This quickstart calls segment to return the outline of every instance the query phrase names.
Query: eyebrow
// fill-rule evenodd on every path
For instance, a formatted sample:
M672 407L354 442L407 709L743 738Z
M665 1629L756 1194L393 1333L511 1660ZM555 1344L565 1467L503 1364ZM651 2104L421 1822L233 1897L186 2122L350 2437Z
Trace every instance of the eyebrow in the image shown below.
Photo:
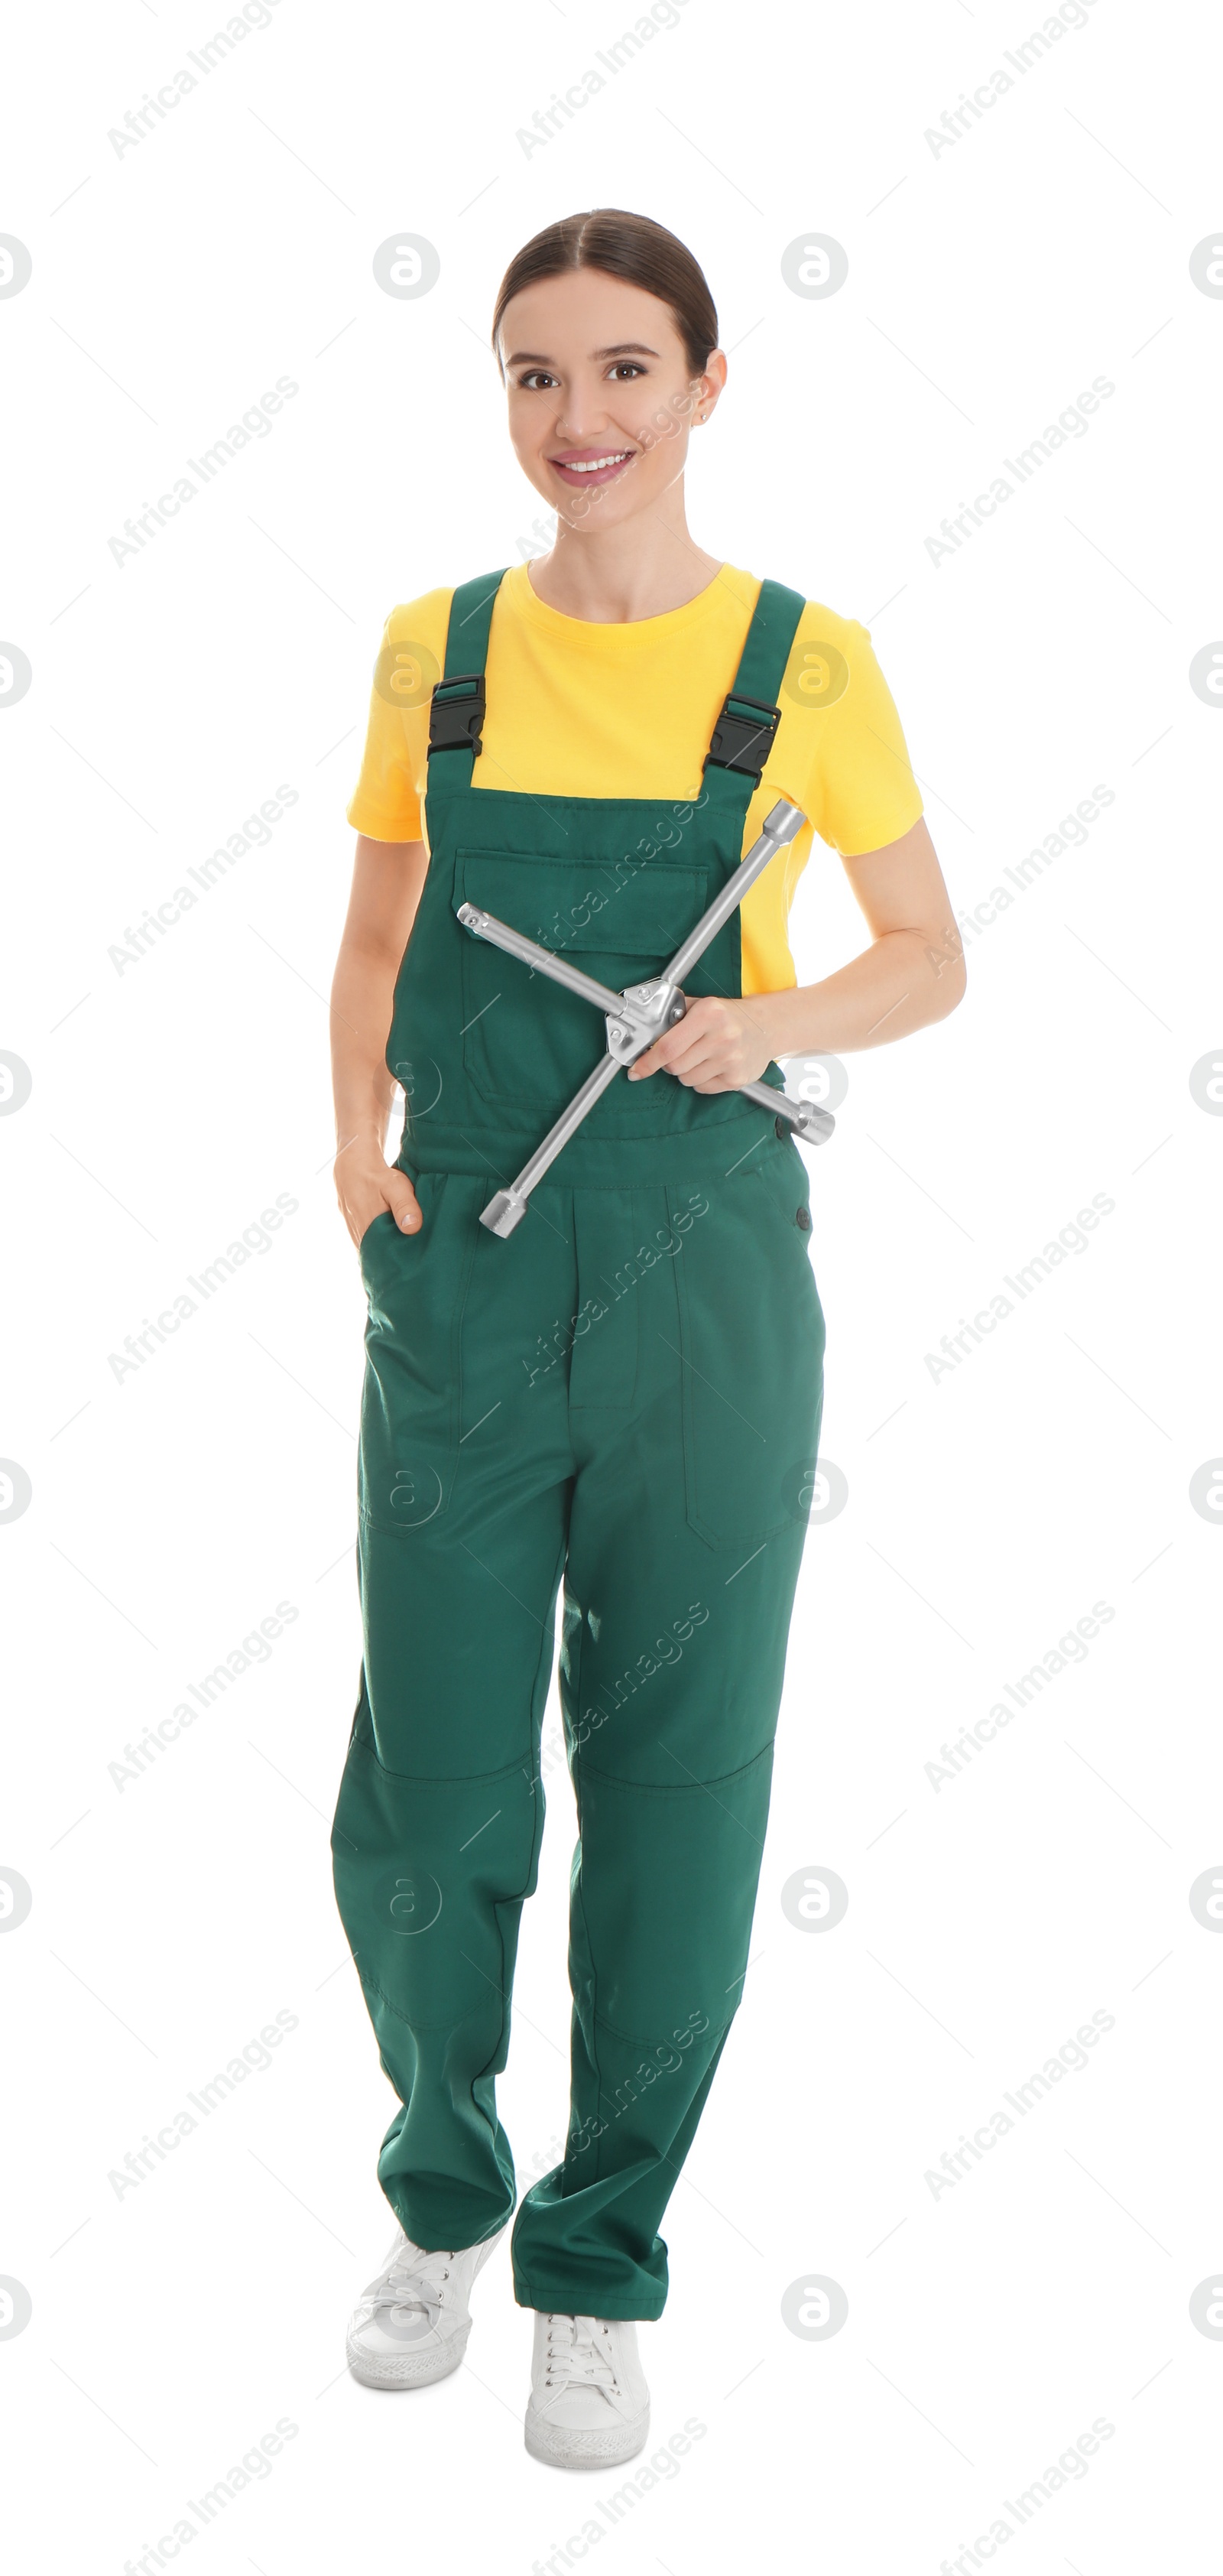
M595 350L591 355L595 360L634 356L658 357L659 353L645 344L637 343L626 343ZM552 366L556 362L545 353L517 351L504 362L509 366L527 363Z

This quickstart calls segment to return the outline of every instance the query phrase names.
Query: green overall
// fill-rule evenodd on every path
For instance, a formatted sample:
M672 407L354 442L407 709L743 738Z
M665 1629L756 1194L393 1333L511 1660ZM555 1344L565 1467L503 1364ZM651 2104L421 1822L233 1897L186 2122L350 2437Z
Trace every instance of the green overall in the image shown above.
M396 988L387 1059L408 1103L399 1167L413 1179L424 1222L413 1236L379 1213L359 1246L369 1308L360 1442L358 1558L364 1665L332 1837L337 1900L387 2074L400 2102L381 2147L378 2179L408 2238L427 2249L470 2246L498 2232L515 2206L515 2164L497 2112L522 1901L535 1889L544 1810L540 1744L561 1579L560 1708L581 1833L570 1876L571 2094L565 2158L523 2197L512 2236L515 2295L525 2307L614 2318L657 2318L668 2294L662 2215L693 2137L741 1994L768 1812L774 1734L819 1433L825 1328L810 1262L807 1169L788 1132L736 1093L702 1095L665 1074L613 1082L538 1186L510 1239L479 1225L481 1207L516 1174L605 1049L598 1011L464 930L455 907L469 899L616 989L657 974L739 861L757 770L707 763L692 801L555 797L471 787L496 573L455 590L443 680L435 688L426 805L429 871ZM730 697L775 703L803 601L765 581ZM737 911L684 983L687 995L741 993Z

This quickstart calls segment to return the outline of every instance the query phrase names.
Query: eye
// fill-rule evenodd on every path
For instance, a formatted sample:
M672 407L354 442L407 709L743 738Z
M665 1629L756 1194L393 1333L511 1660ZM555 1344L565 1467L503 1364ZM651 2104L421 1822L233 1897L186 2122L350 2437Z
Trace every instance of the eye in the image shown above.
M556 384L557 380L542 368L528 371L515 380L519 389L536 390L541 383Z
M622 372L629 378L643 375L647 370L638 362L625 360L614 363L609 372L609 377L614 378L620 376Z

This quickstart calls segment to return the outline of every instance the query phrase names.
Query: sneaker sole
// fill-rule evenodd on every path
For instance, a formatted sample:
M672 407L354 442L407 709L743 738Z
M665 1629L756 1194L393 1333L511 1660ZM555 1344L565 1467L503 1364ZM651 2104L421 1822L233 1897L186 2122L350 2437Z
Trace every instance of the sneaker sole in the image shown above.
M568 2469L605 2469L625 2463L644 2448L649 2436L650 2416L648 2406L644 2414L615 2429L602 2432L571 2430L551 2424L528 2408L523 2431L527 2452L545 2464Z
M363 2385L380 2390L400 2390L428 2385L451 2374L462 2362L471 2328L471 2320L432 2353L400 2358L390 2355L380 2359L368 2356L356 2349L351 2341L346 2345L349 2371Z

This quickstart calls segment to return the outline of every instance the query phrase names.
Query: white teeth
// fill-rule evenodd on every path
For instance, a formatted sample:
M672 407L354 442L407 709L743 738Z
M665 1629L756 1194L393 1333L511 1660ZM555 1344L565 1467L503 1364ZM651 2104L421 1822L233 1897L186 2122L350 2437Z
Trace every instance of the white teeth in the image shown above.
M590 472L604 470L609 466L625 461L629 451L622 451L616 454L585 461L553 460L559 464L563 464L567 471Z

